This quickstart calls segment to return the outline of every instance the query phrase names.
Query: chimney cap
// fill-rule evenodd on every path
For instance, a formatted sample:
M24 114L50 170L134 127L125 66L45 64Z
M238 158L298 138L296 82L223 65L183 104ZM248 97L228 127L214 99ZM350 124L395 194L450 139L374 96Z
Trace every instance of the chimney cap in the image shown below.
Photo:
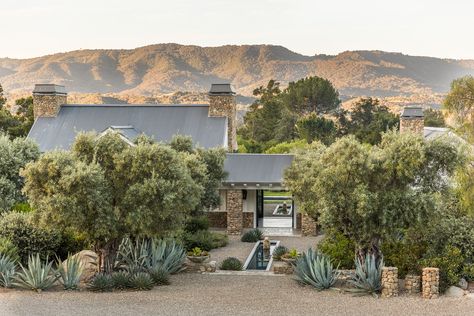
M66 95L67 93L64 86L60 85L52 84L35 84L34 91L33 89L33 94L48 95Z
M209 95L235 95L236 93L234 92L230 83L221 83L219 84L211 84L211 88L209 92Z
M423 108L420 106L407 106L406 108L405 106L402 112L401 117L406 118L422 118L424 117Z

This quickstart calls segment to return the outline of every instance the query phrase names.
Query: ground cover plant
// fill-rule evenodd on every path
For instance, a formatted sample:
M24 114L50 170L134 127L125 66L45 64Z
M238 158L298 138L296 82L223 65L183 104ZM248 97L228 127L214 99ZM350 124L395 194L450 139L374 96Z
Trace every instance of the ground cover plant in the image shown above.
M229 257L225 259L221 262L220 269L223 270L240 271L243 269L243 265L241 261L238 259L234 257Z
M253 229L252 229L242 235L241 240L243 242L256 242L262 239L263 237L263 232L257 228Z

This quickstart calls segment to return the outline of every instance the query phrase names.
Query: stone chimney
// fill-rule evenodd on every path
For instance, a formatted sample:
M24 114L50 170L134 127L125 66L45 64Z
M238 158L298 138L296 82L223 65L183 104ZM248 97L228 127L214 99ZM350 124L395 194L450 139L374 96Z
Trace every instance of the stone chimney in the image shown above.
M38 117L56 117L60 109L61 105L67 103L67 94L64 86L52 84L36 84L33 93L33 105L34 117L35 121Z
M403 110L400 116L400 133L406 132L408 131L419 134L422 136L424 135L424 115L422 107L416 106L406 106Z
M228 130L227 128L228 151L231 152L237 151L236 120L236 104L235 93L232 89L231 84L212 84L209 93L209 117L227 117Z

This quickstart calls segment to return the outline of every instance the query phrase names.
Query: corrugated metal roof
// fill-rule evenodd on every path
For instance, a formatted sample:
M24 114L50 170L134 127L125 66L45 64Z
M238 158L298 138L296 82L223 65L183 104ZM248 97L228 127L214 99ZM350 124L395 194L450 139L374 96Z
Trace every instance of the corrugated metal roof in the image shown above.
M419 118L424 117L424 115L422 107L412 106L408 106L404 108L402 112L401 117L408 118Z
M66 93L65 87L61 85L51 84L35 84L35 86L33 92L35 94L61 94L65 95Z
M285 169L289 167L293 160L294 156L286 154L246 154L228 153L224 165L224 169L228 174L228 176L224 183L230 184L234 183L255 184L276 183L281 184L283 181L284 173Z
M211 84L211 88L209 92L211 95L215 94L219 95L220 94L235 94L230 84L228 83L224 83L222 84Z
M78 133L84 131L94 131L99 133L112 126L131 126L138 131L142 132L158 141L168 141L176 134L191 136L195 144L205 148L220 147L226 147L227 117L208 117L208 106L204 105L63 105L55 118L41 117L36 120L28 136L37 142L42 152L58 149L69 149Z

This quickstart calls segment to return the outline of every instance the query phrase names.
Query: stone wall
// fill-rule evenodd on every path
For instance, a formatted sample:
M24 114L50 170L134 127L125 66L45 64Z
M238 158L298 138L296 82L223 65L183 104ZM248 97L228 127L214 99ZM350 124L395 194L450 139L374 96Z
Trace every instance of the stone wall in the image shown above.
M381 296L384 297L393 297L398 296L398 269L395 267L383 267L382 270L381 283L382 287Z
M209 116L228 117L228 151L232 152L237 150L237 142L236 129L237 125L236 112L236 101L234 95L209 95Z
M227 212L219 211L212 211L207 213L208 218L210 227L217 228L227 228Z
M415 294L420 292L421 278L419 275L412 275L408 274L405 278L404 285L406 293L411 294Z
M273 264L273 270L274 274L285 274L289 275L293 274L294 270L293 266L291 264L281 261L274 261Z
M424 131L424 119L422 118L405 118L401 117L400 120L400 133L410 131L418 134L423 135Z
M60 94L50 94L46 95L40 94L33 94L33 106L34 118L43 117L56 117L59 111L61 105L67 103L67 96Z
M243 209L242 190L238 189L234 190L227 190L227 233L230 235L239 235L242 233L243 223Z
M429 299L438 298L439 294L439 269L437 268L431 268L427 267L429 268L424 268L422 271L422 297L425 298Z
M254 226L254 213L252 212L243 212L243 228L253 228Z
M188 260L186 260L185 265L185 272L192 273L194 273L215 272L217 267L217 265L216 261L205 262L201 263L195 263Z
M315 220L310 216L306 214L302 214L301 217L301 230L302 236L316 236L317 234L317 225Z

